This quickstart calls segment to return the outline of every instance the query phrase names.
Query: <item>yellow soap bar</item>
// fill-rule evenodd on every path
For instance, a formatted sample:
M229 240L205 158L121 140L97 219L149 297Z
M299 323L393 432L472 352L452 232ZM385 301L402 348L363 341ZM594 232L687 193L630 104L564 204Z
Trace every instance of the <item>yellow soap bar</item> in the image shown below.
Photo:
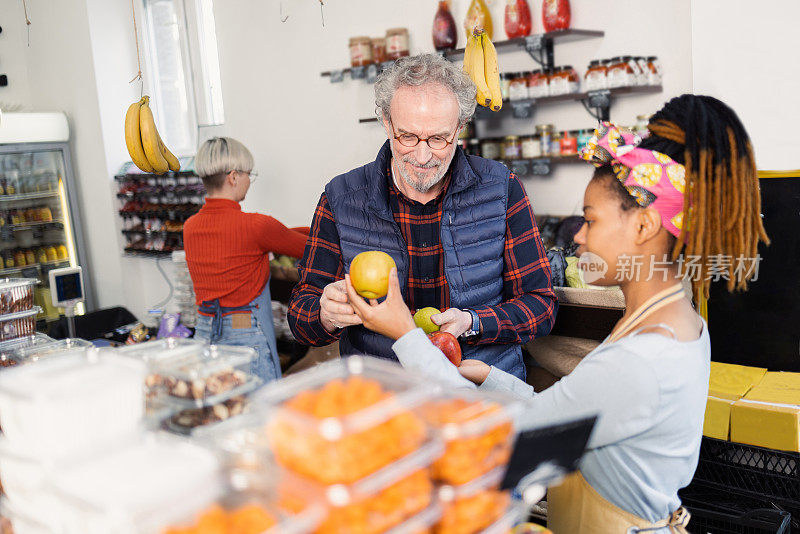
M731 407L734 401L727 399L722 399L709 396L707 402L703 428L703 435L712 438L723 440L729 440L730 421Z
M746 394L744 398L734 403L731 409L731 440L737 442L786 451L800 452L800 373L776 372L768 372L759 384Z
M737 400L745 395L753 387L759 383L767 372L767 369L715 362L711 362L709 390L709 395L717 398L724 399Z

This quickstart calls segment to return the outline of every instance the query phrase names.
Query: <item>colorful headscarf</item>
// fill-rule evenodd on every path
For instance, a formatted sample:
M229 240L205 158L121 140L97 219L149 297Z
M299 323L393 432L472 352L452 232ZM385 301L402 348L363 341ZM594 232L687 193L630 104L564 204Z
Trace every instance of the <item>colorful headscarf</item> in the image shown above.
M637 147L641 140L638 136L622 131L612 123L602 121L591 139L578 156L598 167L610 164L616 177L641 207L655 209L661 215L663 227L676 237L680 236L684 215L685 167L662 153Z

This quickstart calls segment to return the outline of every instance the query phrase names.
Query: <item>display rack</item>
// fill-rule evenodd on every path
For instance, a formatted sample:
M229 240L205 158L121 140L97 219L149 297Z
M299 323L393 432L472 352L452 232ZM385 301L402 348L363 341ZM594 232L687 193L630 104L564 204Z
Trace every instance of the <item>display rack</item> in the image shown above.
M125 255L132 256L157 257L170 255L174 250L183 250L183 223L203 206L205 195L205 190L201 180L193 170L193 158L181 158L181 170L160 175L144 173L128 162L115 177L119 188L116 196L120 203L118 213L123 222L121 232L126 240L123 250Z

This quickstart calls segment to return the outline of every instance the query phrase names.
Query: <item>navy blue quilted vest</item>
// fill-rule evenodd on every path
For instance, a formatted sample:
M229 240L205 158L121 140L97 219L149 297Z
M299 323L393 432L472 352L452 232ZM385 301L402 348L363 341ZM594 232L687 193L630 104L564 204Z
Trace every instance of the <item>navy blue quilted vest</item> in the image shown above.
M457 147L451 167L453 174L443 201L441 228L441 242L443 246L445 275L449 283L451 307L469 308L500 303L502 298L506 212L510 170L498 162L466 155ZM389 207L386 171L392 161L388 140L381 149L375 161L334 178L326 187L326 195L336 222L345 271L358 253L369 250L380 250L390 254L396 263L402 291L406 298L409 261L406 243ZM463 358L478 359L523 379L525 374L520 345L472 345L462 344ZM391 348L392 340L360 326L344 329L340 339L341 355L362 354L397 360Z

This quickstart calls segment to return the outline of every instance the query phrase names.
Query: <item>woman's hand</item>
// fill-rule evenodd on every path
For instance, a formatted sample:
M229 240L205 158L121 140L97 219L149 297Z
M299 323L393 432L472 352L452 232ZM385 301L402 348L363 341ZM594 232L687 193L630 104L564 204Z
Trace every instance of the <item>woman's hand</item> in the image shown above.
M457 368L463 377L469 380L477 385L481 385L487 378L491 369L489 365L481 361L473 359L465 359L467 360L462 360L461 365Z
M349 275L345 275L345 279L348 299L356 314L366 328L396 340L415 328L415 324L409 309L403 301L396 270L393 268L390 273L387 297L380 305L375 299L371 299L369 303L357 293L351 283Z

